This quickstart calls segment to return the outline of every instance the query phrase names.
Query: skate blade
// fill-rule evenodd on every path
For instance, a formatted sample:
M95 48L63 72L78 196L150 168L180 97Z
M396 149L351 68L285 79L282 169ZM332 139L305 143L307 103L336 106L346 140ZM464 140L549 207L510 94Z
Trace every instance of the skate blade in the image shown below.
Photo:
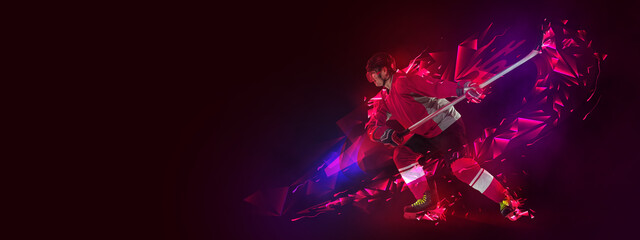
M420 220L433 221L439 221L440 219L439 215L428 211L421 211L423 212L411 213L404 213L404 218L410 220L415 220L422 221Z
M421 215L418 220L436 221L438 221L440 219L438 215L430 212L426 212L426 213Z
M532 219L535 217L528 211L522 211L519 209L517 209L509 214L505 217L511 221L516 221L522 217L525 216L530 218Z

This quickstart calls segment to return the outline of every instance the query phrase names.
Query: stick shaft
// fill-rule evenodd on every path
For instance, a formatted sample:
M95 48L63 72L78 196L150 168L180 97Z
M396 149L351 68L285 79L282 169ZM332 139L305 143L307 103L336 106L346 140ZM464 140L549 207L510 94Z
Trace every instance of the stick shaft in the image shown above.
M537 50L532 50L529 54L522 59L512 65L478 86L482 89L499 78L526 62L541 52ZM465 99L466 99L466 94L457 98L437 111L430 114L426 117L412 125L412 126L408 128L408 131L413 131L420 126L433 118L437 115L449 109L449 108Z
M412 125L412 126L408 128L408 131L413 131L427 121L431 120L433 118L437 115L447 110L453 106L454 105L465 99L466 99L466 95L463 95L443 107L432 113L426 117Z

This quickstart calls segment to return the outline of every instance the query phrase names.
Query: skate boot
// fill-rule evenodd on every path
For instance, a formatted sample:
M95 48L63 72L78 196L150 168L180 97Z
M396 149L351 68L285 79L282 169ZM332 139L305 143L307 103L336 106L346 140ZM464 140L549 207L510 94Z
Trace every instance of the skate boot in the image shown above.
M404 207L404 218L413 220L420 219L420 216L424 214L427 210L433 206L435 201L432 201L430 191L426 191L421 199L415 200L417 201L412 204Z
M507 195L507 197L499 203L500 207L500 213L505 217L511 221L515 221L519 219L520 217L524 216L528 216L533 219L533 216L528 212L530 211L521 209L521 204L518 200L511 197L511 196Z
M512 206L512 205L509 200L509 197L507 197L499 203L500 208L500 212L503 216L507 217L508 215L514 211L514 209Z

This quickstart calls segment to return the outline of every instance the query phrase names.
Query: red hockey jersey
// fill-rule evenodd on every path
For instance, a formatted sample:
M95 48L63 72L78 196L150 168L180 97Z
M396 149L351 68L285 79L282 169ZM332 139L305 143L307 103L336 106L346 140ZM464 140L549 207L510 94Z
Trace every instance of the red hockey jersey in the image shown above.
M386 121L395 120L401 124L405 129L446 105L450 102L444 98L457 96L459 85L454 82L440 80L428 76L414 75L407 75L399 70L393 76L390 90L384 89L381 94L382 99L375 104L373 114L366 126L366 130L372 140L378 141L385 130L389 128ZM460 114L453 107L448 110L441 113L418 128L413 132L428 138L435 137L450 126L460 118Z

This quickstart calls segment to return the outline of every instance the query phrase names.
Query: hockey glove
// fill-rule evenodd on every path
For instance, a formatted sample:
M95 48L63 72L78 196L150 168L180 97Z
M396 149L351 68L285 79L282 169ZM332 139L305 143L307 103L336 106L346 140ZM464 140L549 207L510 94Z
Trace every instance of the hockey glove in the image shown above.
M458 89L458 96L462 96L462 94L466 95L466 97L470 102L477 103L481 102L484 97L486 96L483 89L479 87L479 84L470 82L465 82L462 87Z
M385 144L389 144L393 146L397 146L402 144L403 142L403 137L395 131L392 129L386 129L383 134L380 138L380 142L384 143Z

